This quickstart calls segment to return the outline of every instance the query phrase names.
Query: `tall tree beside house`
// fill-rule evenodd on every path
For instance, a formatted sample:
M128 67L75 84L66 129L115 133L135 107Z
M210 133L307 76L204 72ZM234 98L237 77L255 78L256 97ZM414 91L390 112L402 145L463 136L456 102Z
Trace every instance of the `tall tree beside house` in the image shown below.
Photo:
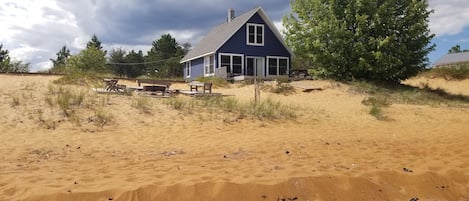
M65 66L68 59L71 56L70 51L66 46L65 44L59 51L59 52L56 53L57 57L56 59L49 59L53 62L53 66L50 71L53 72L61 73L65 72Z
M167 59L174 56L177 53L179 46L175 38L174 38L169 34L165 34L161 36L161 38L152 42L152 47L148 54L150 56L155 56L159 59Z
M285 17L284 22L287 43L293 48L297 57L312 61L319 72L322 72L324 76L337 79L346 80L359 79L376 81L397 82L417 74L427 65L428 60L427 55L436 47L429 43L434 36L428 28L428 19L431 12L428 8L428 2L424 0L383 0L379 1L371 0L291 0L293 14Z
M159 39L152 42L152 47L150 51L148 51L145 61L150 63L146 65L147 71L151 73L151 75L158 77L179 77L183 75L183 66L179 62L175 62L187 53L190 44L188 43L183 44L184 48L179 45L173 37L169 34L163 34Z

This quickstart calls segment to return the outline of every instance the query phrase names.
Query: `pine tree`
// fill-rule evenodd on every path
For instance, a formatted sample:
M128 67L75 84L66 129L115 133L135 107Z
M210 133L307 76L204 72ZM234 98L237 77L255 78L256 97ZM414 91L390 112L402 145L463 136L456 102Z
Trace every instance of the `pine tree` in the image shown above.
M59 52L56 53L57 57L54 61L54 59L49 59L53 62L53 66L51 70L53 72L65 72L65 65L69 57L71 56L70 51L66 46L65 44L59 51Z

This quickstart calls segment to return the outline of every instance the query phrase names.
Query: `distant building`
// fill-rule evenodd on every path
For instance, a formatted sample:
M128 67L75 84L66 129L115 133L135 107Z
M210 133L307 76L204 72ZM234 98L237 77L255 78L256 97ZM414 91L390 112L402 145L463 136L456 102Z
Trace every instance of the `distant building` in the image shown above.
M433 66L438 68L439 67L454 67L458 65L465 64L469 64L469 52L462 52L458 53L453 53L447 54L442 57L437 61L435 62Z
M263 77L267 77L288 76L291 62L292 52L287 46L279 32L260 6L236 17L233 9L229 9L226 22L216 27L205 36L180 62L185 64L184 73L185 80L193 80L199 77L219 76L220 77L233 77L237 76L244 77L256 76Z

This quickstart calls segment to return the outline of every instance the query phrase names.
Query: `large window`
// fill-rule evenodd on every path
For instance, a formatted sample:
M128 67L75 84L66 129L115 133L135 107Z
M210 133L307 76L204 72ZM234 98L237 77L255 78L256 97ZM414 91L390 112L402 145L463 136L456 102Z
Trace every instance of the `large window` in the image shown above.
M252 24L248 23L247 26L247 43L248 45L263 46L264 44L264 25L262 24Z
M288 75L289 65L289 59L286 57L267 57L268 59L268 75L271 76Z
M186 77L190 77L191 71L190 67L191 69L191 61L189 61L185 63L185 71Z
M214 75L214 67L215 59L214 55L212 55L204 57L204 72L205 76L209 76Z
M235 75L239 75L243 74L243 66L244 68L243 61L243 55L239 54L225 54L221 53L220 56L219 62L220 67L226 67L227 71L227 73Z

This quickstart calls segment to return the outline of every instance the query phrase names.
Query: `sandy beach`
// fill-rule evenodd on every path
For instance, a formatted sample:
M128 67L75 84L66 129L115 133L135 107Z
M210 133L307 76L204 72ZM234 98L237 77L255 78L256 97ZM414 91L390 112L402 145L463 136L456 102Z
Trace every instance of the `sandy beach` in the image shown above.
M469 200L469 108L402 104L393 104L384 110L388 120L378 120L368 113L369 108L362 104L365 94L351 93L348 85L329 81L298 81L291 84L300 88L293 94L285 95L262 91L260 99L271 99L296 108L298 117L294 119L261 120L254 118L234 118L228 114L198 110L191 112L178 111L165 104L166 98L149 98L151 108L145 113L131 106L139 95L97 94L89 88L68 86L85 94L84 103L74 111L73 118L67 117L55 106L49 105L50 89L60 87L52 83L58 76L22 76L1 74L0 82L0 201L24 200L33 201L115 200L123 201L170 200L299 200L412 200ZM457 81L419 78L404 82L415 87L427 82L429 87L443 89L449 93L469 96L469 80ZM253 100L253 85L236 84L226 88L215 88L214 92L229 95L241 101ZM99 126L95 119L99 112L113 117ZM187 84L172 84L171 89L189 89ZM323 89L304 93L300 87L317 87ZM102 102L103 107L98 110L89 109ZM136 86L132 81L121 81L129 86Z

